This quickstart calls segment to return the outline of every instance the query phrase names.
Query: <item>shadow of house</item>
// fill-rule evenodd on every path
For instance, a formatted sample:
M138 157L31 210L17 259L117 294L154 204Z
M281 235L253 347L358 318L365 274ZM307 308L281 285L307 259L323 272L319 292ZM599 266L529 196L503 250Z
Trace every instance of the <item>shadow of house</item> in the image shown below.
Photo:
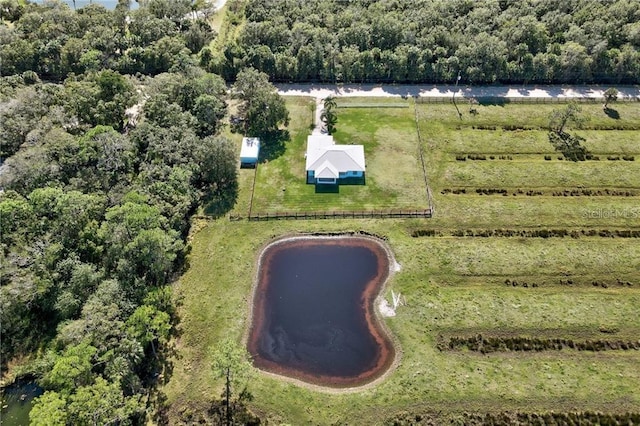
M332 136L324 134L314 134L308 136L307 142L306 161L306 182L309 184L324 185L355 184L365 184L365 170L366 166L365 162L364 149L363 145L336 145Z

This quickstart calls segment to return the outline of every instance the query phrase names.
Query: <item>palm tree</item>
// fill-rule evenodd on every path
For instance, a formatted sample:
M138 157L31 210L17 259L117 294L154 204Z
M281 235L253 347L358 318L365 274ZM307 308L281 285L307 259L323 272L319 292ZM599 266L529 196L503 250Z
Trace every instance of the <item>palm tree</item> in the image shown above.
M334 96L329 96L324 99L324 107L322 112L320 116L321 121L325 124L328 134L332 134L335 129L335 126L337 122L337 115L334 110L337 106Z
M337 106L334 96L328 96L328 97L324 99L324 110L331 110L338 107Z
M337 122L337 116L335 112L334 112L330 109L324 109L321 114L320 117L321 121L325 124L327 131L328 134L332 134L335 129L335 126Z

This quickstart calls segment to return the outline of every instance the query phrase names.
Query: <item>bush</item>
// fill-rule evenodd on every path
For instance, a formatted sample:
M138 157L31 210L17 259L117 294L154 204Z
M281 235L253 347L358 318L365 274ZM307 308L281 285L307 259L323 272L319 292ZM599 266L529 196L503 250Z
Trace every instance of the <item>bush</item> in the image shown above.
M519 336L511 337L485 337L480 334L471 337L457 336L450 337L447 344L438 344L438 349L442 351L447 350L460 350L465 349L476 352L486 353L512 351L535 351L558 350L571 349L581 351L585 351L598 352L610 350L636 350L640 349L640 341L604 340L589 340L578 342L571 339L557 338L535 338ZM604 333L615 333L618 329L600 326L600 330Z

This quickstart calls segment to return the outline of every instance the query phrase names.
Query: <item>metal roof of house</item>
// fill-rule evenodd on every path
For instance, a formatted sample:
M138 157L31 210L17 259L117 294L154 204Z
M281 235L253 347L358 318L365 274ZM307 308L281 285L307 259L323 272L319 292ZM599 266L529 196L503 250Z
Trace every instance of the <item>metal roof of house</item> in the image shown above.
M364 147L361 145L336 145L332 136L326 135L310 135L307 142L306 167L306 171L315 171L315 177L338 177L339 172L356 171L365 171L365 164ZM327 174L327 176L321 176L317 173ZM335 174L335 176L329 176L329 174Z
M243 137L240 155L240 158L253 158L257 160L259 155L260 145L260 139L253 137Z
M316 170L315 175L316 178L332 178L336 179L339 178L339 172L336 168L332 166L330 162L326 161L320 165Z

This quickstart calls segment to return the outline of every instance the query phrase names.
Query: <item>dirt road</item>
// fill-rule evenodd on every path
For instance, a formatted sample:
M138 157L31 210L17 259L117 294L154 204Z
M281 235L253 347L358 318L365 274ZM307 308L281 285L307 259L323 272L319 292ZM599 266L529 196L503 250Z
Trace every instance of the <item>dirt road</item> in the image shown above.
M604 91L611 86L571 86L549 85L524 86L520 85L502 86L469 86L461 85L457 87L453 85L411 85L347 84L342 85L328 84L275 84L280 94L288 96L309 96L322 99L330 95L336 96L363 97L412 97L416 96L429 97L449 97L453 95L471 97L495 97L518 98L526 97L543 98L601 98ZM640 100L640 86L615 86L619 92L619 98L632 98Z

